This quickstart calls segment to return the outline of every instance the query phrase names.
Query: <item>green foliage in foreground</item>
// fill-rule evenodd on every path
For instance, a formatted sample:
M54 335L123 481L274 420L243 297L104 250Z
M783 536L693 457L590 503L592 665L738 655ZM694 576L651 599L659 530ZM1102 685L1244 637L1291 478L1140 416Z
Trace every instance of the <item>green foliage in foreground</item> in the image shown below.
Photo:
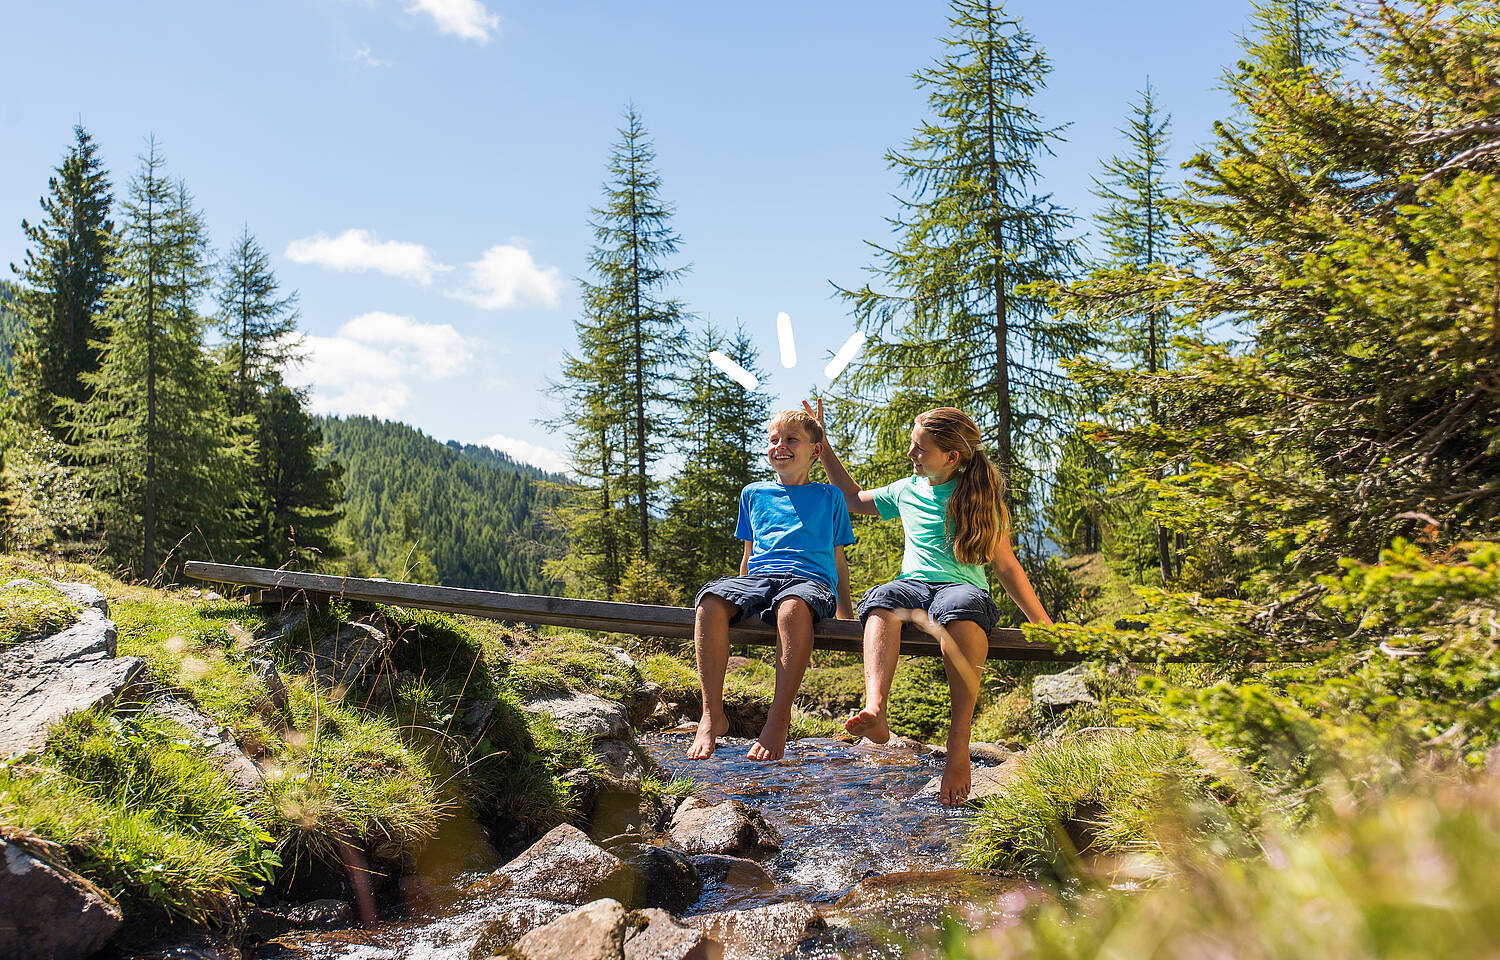
M1390 795L1375 795L1358 804L1332 784L1331 816L1301 835L1270 834L1261 839L1262 855L1248 859L1221 856L1211 845L1180 845L1170 848L1173 878L1143 892L1097 891L1039 911L1032 919L972 937L954 937L946 953L953 960L1196 960L1214 955L1242 960L1302 960L1309 957L1338 957L1342 960L1489 956L1500 937L1500 889L1492 880L1500 854L1500 783L1491 772L1475 783L1423 781ZM1162 822L1174 822L1171 807Z

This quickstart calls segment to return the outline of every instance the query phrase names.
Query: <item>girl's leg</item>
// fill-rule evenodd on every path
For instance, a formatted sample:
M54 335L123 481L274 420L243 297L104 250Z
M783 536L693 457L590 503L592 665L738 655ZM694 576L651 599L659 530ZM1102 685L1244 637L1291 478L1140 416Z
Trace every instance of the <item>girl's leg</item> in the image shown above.
M730 617L739 609L737 605L715 594L705 594L696 609L694 634L695 649L702 699L702 713L696 736L686 755L690 759L706 758L713 753L718 737L728 732L728 721L723 708L723 689L729 651L728 629Z
M939 797L943 805L954 806L967 799L971 785L971 770L969 748L972 719L978 696L980 675L988 650L988 635L980 625L971 620L959 620L947 624L947 633L951 640L942 644L945 670L950 690L950 730L947 742L947 756L940 784Z
M845 721L845 727L852 735L864 737L876 743L885 743L891 738L887 717L887 703L899 655L902 620L893 610L877 608L869 611L865 623L863 639L863 663L865 683L865 707Z
M807 603L797 597L781 601L776 610L778 637L774 696L763 731L747 753L749 759L761 761L779 760L783 757L796 694L810 661L813 647L813 614Z

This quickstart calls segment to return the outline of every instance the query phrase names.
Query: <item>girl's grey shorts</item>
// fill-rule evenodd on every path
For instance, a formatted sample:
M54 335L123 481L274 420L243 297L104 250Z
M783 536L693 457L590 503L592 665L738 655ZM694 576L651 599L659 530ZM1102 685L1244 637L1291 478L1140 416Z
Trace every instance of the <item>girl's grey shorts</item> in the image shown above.
M869 589L862 597L856 611L862 622L872 609L921 609L926 611L939 623L945 626L955 621L968 620L976 623L987 633L995 626L1000 613L989 592L964 582L931 583L910 579L898 579Z

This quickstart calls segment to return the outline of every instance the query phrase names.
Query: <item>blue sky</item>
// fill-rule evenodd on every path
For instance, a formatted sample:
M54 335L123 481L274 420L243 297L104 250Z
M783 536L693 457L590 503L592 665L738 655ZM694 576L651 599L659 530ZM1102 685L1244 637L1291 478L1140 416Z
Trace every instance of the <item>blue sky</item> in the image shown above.
M19 221L38 216L37 200L80 120L94 134L121 195L148 134L155 134L172 171L192 188L222 251L246 225L269 252L281 283L299 292L308 357L298 374L321 412L368 413L404 420L443 440L485 442L555 470L567 443L534 422L558 412L544 390L573 341L576 291L590 244L589 208L600 202L606 160L627 102L634 102L655 142L664 186L691 271L676 292L699 317L723 326L743 322L761 348L771 393L787 407L822 380L823 361L854 329L830 285L863 283L868 241L885 240L899 182L882 158L922 121L925 105L909 77L940 53L948 7L938 2L585 3L500 0L287 0L112 3L6 1L0 137L0 264L20 261L25 245ZM1049 122L1071 124L1055 157L1043 159L1044 189L1087 219L1100 158L1123 149L1119 129L1147 75L1174 119L1174 161L1186 158L1229 108L1218 81L1249 15L1247 0L1012 0L1008 5L1046 49L1055 70L1036 106ZM792 317L800 363L781 370L775 315Z

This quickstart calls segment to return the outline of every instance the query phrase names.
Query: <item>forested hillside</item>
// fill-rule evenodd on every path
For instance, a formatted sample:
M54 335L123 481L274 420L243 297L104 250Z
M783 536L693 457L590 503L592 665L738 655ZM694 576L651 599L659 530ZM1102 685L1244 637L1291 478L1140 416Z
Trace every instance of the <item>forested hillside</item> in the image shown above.
M535 480L551 482L566 482L564 475L551 473L540 468L517 460L502 452L487 446L472 444L463 444L449 439L445 445L465 459L483 465L521 474Z
M13 284L6 281L0 281L0 370L8 371L12 368L17 341L24 327L24 321L16 307L17 291Z
M346 502L342 530L354 545L356 566L368 566L364 571L467 587L533 593L550 592L542 572L544 561L560 552L560 538L546 525L545 514L562 500L563 490L539 470L515 463L501 454L486 455L479 447L468 453L442 443L405 424L368 417L324 418L319 421L332 458L343 465Z

